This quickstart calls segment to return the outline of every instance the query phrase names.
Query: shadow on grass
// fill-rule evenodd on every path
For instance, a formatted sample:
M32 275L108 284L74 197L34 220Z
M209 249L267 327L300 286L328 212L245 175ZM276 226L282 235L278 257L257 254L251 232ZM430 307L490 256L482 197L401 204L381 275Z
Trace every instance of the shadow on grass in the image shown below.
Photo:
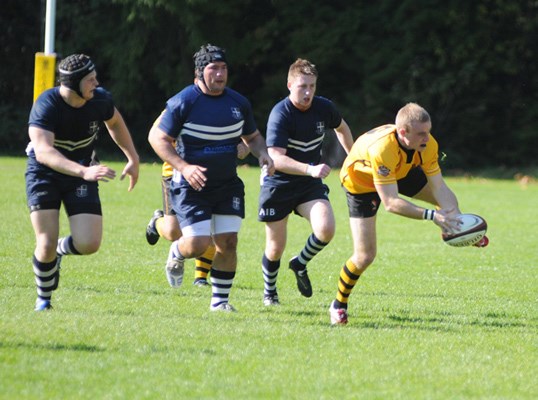
M106 349L100 346L81 344L81 343L69 345L61 344L57 343L45 344L40 343L6 342L0 342L0 348L13 349L20 348L38 350L63 351L90 352L88 353L104 352Z
M536 329L536 324L531 321L519 321L509 320L504 317L493 317L488 314L471 319L467 319L462 315L460 319L455 315L448 315L444 313L420 316L412 316L405 312L399 313L392 312L386 315L372 316L350 315L350 321L346 327L353 329L396 330L412 330L442 332L461 332L464 328L477 327L491 329L522 329ZM325 325L321 322L315 325Z

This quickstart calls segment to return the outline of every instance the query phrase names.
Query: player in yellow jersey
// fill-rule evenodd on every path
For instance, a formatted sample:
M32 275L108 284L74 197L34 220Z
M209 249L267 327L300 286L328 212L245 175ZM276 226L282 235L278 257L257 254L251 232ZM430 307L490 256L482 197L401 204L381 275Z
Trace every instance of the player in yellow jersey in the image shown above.
M155 211L146 228L146 236L147 242L151 245L155 245L158 241L160 237L172 242L181 238L181 232L176 215L172 208L172 203L170 197L170 184L173 174L173 168L165 161L162 166L161 181L163 208ZM201 287L209 285L207 278L210 270L215 253L215 248L212 244L207 249L202 256L195 258L195 273L193 285ZM248 147L241 142L238 146L238 158L243 159L247 157L249 153Z
M360 136L355 142L341 169L340 177L343 188L346 193L354 248L353 255L347 260L340 273L336 298L329 308L332 325L347 324L347 305L349 296L360 276L374 260L377 252L376 237L376 214L381 203L387 211L410 218L431 220L444 231L453 232L458 229L460 211L456 196L446 184L442 176L438 161L438 144L430 133L432 125L428 112L416 103L409 103L399 110L394 124L380 126ZM424 201L434 205L436 210L423 208L399 196L401 195Z

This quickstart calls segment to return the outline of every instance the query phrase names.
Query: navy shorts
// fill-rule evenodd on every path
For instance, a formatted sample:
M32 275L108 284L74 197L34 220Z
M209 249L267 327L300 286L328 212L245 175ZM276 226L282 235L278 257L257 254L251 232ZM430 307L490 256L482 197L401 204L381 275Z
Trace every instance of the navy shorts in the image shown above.
M329 201L329 188L319 180L312 180L312 183L302 184L300 188L294 187L290 184L281 186L261 186L258 210L258 220L264 222L270 222L282 220L292 212L298 214L297 209L298 206L307 202L320 199Z
M368 218L376 215L381 202L380 198L377 192L372 192L360 194L354 194L349 192L344 188L346 194L349 213L349 217L354 218ZM421 167L417 167L412 169L411 169L407 176L397 181L399 193L408 197L412 197L422 190L427 183L427 179Z
M26 182L27 204L31 212L33 211L51 209L60 209L62 202L68 216L80 214L89 214L102 215L101 204L98 189L98 183L94 182L86 181L80 178L69 176L52 171L47 171L39 169L28 168L25 175Z
M245 197L244 184L238 176L237 178L221 186L210 188L206 187L201 191L196 191L189 186L176 187L172 186L171 195L173 204L173 208L178 218L178 220L182 222L182 226L188 226L195 223L211 219L213 215L232 215L244 218L245 214L244 195Z

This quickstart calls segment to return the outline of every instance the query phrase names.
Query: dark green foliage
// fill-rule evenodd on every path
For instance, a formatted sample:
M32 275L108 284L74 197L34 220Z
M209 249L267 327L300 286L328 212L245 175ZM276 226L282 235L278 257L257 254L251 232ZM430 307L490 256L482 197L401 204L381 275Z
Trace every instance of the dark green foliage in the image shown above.
M536 164L533 145L538 138L535 128L538 122L538 70L537 63L538 23L536 2L529 0L455 0L352 2L342 0L297 2L278 0L231 0L224 2L204 0L72 0L57 1L56 51L62 55L78 52L87 52L97 63L100 83L112 92L132 132L140 152L148 157L155 157L145 139L149 128L169 97L193 79L192 54L203 44L209 42L227 48L230 65L230 86L244 94L251 100L259 128L263 134L268 114L275 102L287 95L286 80L288 66L298 57L309 58L320 70L318 93L335 101L356 136L376 125L392 122L397 109L407 102L416 101L428 109L433 117L433 132L447 156L444 168L472 168L488 166L524 166ZM40 8L29 2L7 0L2 12L1 53L4 60L0 85L1 148L11 153L21 153L27 140L26 123L32 97L34 52L42 51L45 0ZM326 149L329 162L337 166L343 154L336 151L336 140L331 140ZM103 152L109 140L103 137Z

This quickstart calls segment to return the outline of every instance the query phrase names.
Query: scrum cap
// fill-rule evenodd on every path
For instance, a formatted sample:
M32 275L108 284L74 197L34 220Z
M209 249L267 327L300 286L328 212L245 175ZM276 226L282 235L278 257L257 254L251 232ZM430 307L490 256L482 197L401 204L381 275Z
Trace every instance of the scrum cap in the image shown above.
M225 52L225 49L209 44L201 46L199 51L194 54L193 58L195 66L195 70L198 78L202 78L204 69L208 64L216 62L223 62L227 63Z
M83 78L90 73L95 70L95 66L89 56L82 54L73 54L62 60L59 66L60 83L65 86L73 90L81 97L83 97L80 88L80 83Z

